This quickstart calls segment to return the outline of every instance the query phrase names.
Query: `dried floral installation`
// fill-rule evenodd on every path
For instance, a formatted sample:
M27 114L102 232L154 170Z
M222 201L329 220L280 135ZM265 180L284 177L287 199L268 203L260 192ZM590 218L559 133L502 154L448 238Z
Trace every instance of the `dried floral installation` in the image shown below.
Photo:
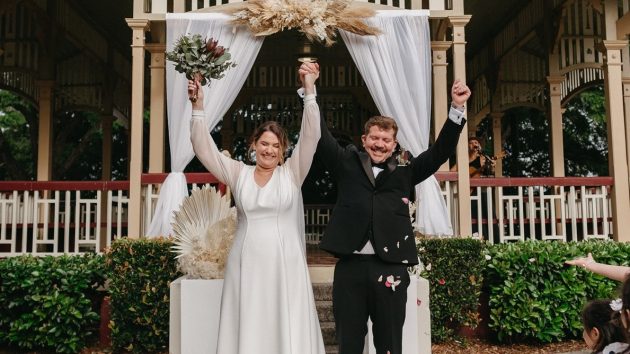
M174 242L173 251L177 253L178 269L192 279L214 279L223 278L224 269L234 236L236 228L236 211L234 207L230 207L230 198L222 195L213 188L204 188L198 190L194 190L189 197L185 198L179 210L174 213L173 232Z
M352 0L250 0L233 12L235 18L232 22L238 25L246 25L255 36L264 36L273 34L281 31L295 28L304 34L312 42L319 41L329 46L335 43L336 31L340 29L360 35L376 35L381 33L378 29L364 23L364 19L374 15L374 10L363 7L349 7Z

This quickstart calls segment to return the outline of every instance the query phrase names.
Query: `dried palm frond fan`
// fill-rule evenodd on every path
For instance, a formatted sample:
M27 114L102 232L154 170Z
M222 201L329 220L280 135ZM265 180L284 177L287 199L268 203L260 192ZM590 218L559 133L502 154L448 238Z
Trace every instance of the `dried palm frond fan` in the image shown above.
M230 200L228 196L221 196L220 192L211 187L206 187L193 191L190 196L185 198L179 210L175 212L174 220L172 224L175 243L173 250L177 256L179 270L190 278L195 279L213 279L222 278L226 262L234 236L236 228L236 211L234 207L230 207Z

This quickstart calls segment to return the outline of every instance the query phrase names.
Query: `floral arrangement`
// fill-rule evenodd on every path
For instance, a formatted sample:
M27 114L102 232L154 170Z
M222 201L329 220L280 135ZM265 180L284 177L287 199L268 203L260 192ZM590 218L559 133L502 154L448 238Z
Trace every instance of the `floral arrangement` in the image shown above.
M172 51L166 53L166 59L175 63L175 70L186 75L187 80L198 79L202 85L209 85L211 79L219 79L225 76L224 72L230 68L237 65L230 61L231 55L228 50L222 46L218 45L218 41L211 38L204 40L201 35L197 34L190 35L188 34L180 37L176 42ZM196 101L196 92L192 100Z
M213 188L207 188L194 190L189 197L185 198L179 210L174 213L173 231L174 243L173 250L177 253L178 269L192 279L217 279L223 277L226 262L236 230L236 211L234 207L230 207L230 198L222 195Z
M337 28L360 35L376 35L380 33L378 29L365 24L362 20L374 15L374 11L366 8L349 8L351 0L315 0L311 1L299 0L250 0L233 12L235 24L248 26L252 33L257 36L264 36L272 34L288 29L296 29L303 33L310 41L319 41L328 46L334 45Z

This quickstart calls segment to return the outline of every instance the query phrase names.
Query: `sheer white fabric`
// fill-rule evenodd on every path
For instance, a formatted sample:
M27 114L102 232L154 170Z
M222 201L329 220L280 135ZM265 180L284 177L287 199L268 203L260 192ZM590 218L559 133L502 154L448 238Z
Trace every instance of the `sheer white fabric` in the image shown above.
M242 354L324 354L325 350L317 314L306 260L303 201L300 187L310 168L320 135L320 111L314 95L307 95L304 101L304 107L299 138L291 157L282 165L275 168L269 181L263 187L257 184L254 177L255 166L247 166L220 153L205 127L202 111L194 111L190 127L194 150L199 159L212 174L230 187L238 213L238 223L236 233L226 265L221 304L217 353Z
M206 125L211 129L221 120L239 93L263 43L263 37L254 37L245 27L235 27L229 23L231 16L220 13L180 13L166 15L167 27L167 51L172 50L174 43L181 35L198 33L205 37L212 37L229 50L237 66L228 70L222 80L213 80L211 87L203 87ZM185 176L182 172L194 156L190 138L189 126L191 114L191 106L188 102L187 91L187 80L185 75L175 72L173 62L167 62L166 72L167 106L171 163L171 172L162 186L151 224L145 234L149 237L154 236L169 235L171 231L172 212L178 210L182 201L188 194Z
M431 67L430 34L427 11L409 10L378 11L374 17L367 19L367 23L380 29L383 33L378 36L360 36L340 30L341 35L371 94L381 114L395 118L399 126L398 139L403 147L416 156L428 148L430 125L431 103ZM419 232L430 235L452 235L452 228L440 187L433 176L416 186L417 206L416 219Z

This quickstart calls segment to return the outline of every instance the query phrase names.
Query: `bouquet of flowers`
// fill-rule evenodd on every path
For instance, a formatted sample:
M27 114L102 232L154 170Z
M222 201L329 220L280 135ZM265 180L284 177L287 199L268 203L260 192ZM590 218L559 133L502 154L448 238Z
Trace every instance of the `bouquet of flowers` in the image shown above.
M175 63L175 71L186 74L187 80L199 80L202 85L209 85L211 79L219 79L224 77L224 72L230 68L237 65L230 61L231 55L228 50L222 46L218 45L218 41L211 38L205 41L200 34L187 35L180 36L175 44L173 50L166 53L166 59ZM196 101L197 93L195 92L192 98L193 102Z

